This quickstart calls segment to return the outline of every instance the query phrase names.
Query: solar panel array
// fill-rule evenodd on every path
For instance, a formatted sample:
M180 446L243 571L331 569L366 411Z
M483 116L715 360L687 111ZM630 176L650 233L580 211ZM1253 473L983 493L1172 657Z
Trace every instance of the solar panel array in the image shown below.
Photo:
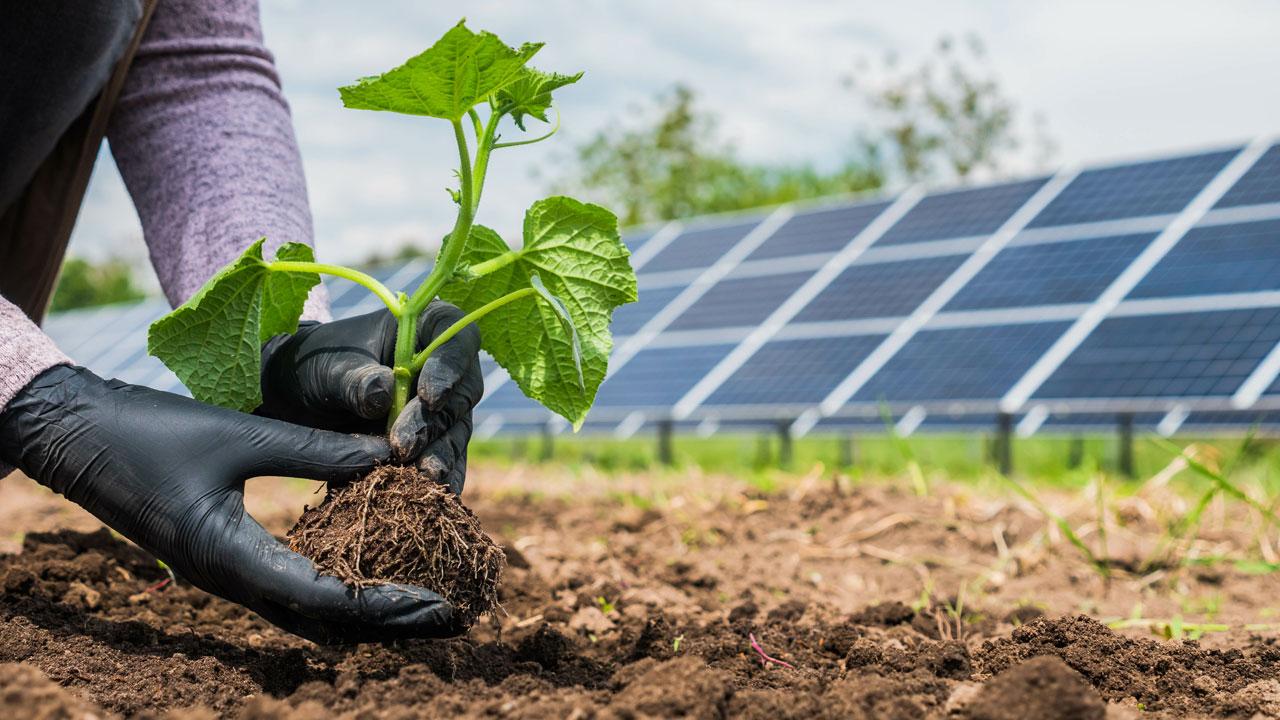
M1183 427L1210 429L1280 421L1280 147L1259 140L1249 145L982 186L796 206L677 222L625 234L639 278L640 300L614 315L615 352L586 429L627 435L657 421L703 429L789 424L796 432L878 425L883 411L925 428L987 427L998 413L1011 414L1022 431L1113 424L1117 413L1132 414L1136 425L1171 432ZM66 313L50 318L47 329L73 357L101 373L176 392L182 385L144 350L147 323L168 309L156 300L137 305ZM558 422L520 392L495 363L485 358L486 396L477 410L478 433L534 431ZM360 288L327 278L338 317L374 310L378 301ZM419 261L372 271L391 287L415 286L429 266Z

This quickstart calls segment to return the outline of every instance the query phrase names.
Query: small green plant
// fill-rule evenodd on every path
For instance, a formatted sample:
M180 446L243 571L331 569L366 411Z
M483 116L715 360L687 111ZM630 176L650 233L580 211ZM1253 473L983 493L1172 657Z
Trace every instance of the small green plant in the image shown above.
M430 275L412 292L393 291L371 276L350 268L316 262L308 245L286 242L270 260L263 256L264 237L251 245L238 260L219 271L194 297L150 326L148 350L171 369L199 400L248 412L260 404L260 343L277 334L295 332L307 295L325 273L359 283L374 293L398 321L394 355L395 390L388 428L406 404L414 377L434 350L474 321L480 328L483 348L505 369L524 393L580 427L604 377L612 344L609 325L614 308L637 299L636 279L613 212L560 195L535 202L525 213L522 246L513 250L494 230L474 223L492 155L499 150L541 141L554 134L560 123L538 138L500 142L499 125L507 118L522 132L529 117L547 123L553 92L578 81L581 76L542 72L527 65L542 43L510 47L492 33L470 31L462 21L428 49L392 70L339 89L345 107L438 118L451 124L459 155L458 186L449 191L458 211L455 223L442 245ZM457 305L466 315L417 352L417 318L436 296Z
M611 602L604 596L598 596L595 600L597 606L603 615L607 615L614 612L616 608L615 604Z

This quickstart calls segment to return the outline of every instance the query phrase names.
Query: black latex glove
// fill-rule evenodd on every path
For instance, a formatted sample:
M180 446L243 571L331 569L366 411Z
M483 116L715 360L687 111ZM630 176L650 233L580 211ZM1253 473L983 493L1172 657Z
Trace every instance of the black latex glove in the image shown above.
M393 363L396 334L396 319L385 309L364 315L325 323L303 323L296 334L276 336L263 347L262 404L257 414L315 428L383 435L394 389ZM397 462L414 465L460 494L465 483L467 448L472 429L471 411L484 392L478 354L480 343L479 332L472 324L432 353L416 382L417 391L391 431L390 440ZM417 347L419 351L464 314L449 303L434 300L418 318Z
M199 588L245 606L284 629L317 642L355 642L417 637L442 637L457 634L452 607L437 594L422 588L389 584L356 591L334 577L320 576L310 561L283 546L246 513L243 504L244 482L254 476L279 475L343 482L364 474L391 455L385 439L321 431L205 405L184 397L100 378L83 368L60 366L48 369L23 389L0 415L0 459L18 466L29 476L85 508L108 525L167 563L173 570Z

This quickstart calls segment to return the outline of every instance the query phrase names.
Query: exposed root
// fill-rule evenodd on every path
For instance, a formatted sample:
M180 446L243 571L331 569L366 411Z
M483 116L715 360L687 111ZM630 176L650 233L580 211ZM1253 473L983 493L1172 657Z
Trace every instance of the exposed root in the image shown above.
M318 507L308 508L288 535L291 549L312 559L322 573L335 576L356 587L393 582L422 586L438 593L454 605L460 619L470 626L479 616L498 608L497 587L506 558L501 550L482 530L477 517L446 488L412 468L389 466L379 468L362 480L332 491Z

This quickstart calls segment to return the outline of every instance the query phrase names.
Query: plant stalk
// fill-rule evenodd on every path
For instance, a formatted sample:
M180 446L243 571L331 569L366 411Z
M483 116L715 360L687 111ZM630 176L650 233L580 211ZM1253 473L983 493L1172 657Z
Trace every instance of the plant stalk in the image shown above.
M489 313L503 306L537 293L536 289L532 287L517 290L494 300L460 318L439 335L426 347L412 358L411 371L415 373L420 371L428 358L433 352L471 323L475 322Z
M403 410L412 392L412 374L408 368L413 360L414 349L416 345L417 313L409 313L406 306L406 313L398 318L393 370L394 376L394 390L387 420L387 431L389 432ZM407 305L405 294L401 292L399 298Z
M459 176L461 201L455 225L437 257L436 263L428 277L411 296L407 305L407 313L415 316L423 310L430 301L453 275L469 235L474 218L475 205L471 159L463 126L460 121L454 121L453 125L460 158Z
M341 266L321 263L298 261L274 261L267 264L268 270L275 272L306 272L332 275L352 281L364 286L374 293L388 308L394 316L400 317L404 308L401 300L382 283L368 274L352 269Z
M521 251L515 250L511 250L503 254L482 262L470 266L464 271L468 276L475 277L480 277L489 274L510 264L520 257Z
M478 203L478 188L472 169L472 161L462 121L456 120L452 122L459 155L460 203L455 225L440 251L432 271L411 297L403 300L399 316L394 367L395 387L387 426L389 430L409 400L413 372L421 367L421 363L415 363L414 349L416 345L417 318L439 291L453 276L469 236ZM495 115L478 141L476 164L481 168L480 181L483 182L483 172L498 119Z

